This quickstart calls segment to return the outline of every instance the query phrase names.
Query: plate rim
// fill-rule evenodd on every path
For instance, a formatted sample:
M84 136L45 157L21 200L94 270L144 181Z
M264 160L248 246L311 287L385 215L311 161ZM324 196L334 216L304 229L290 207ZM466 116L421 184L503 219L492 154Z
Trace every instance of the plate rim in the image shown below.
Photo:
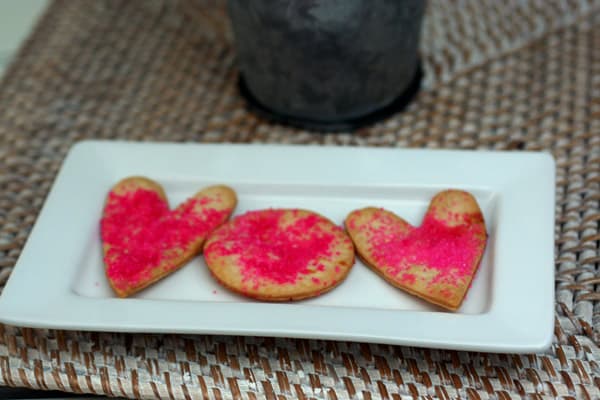
M160 142L147 143L120 141L89 140L77 143L69 151L58 173L19 258L0 298L0 322L27 327L105 331L134 332L223 334L237 335L280 336L338 340L347 340L463 350L529 352L544 351L552 342L554 322L554 254L555 161L550 154L543 152L510 152L458 150L379 148L270 144L266 145L221 143L203 144ZM408 310L378 310L381 315L402 314L401 319L419 324L462 324L464 339L459 338L460 329L448 333L448 339L440 339L428 334L420 338L414 335L390 337L390 333L355 334L340 332L294 329L238 329L223 322L218 329L203 329L193 324L176 326L154 326L152 322L119 324L96 321L67 321L58 318L56 313L44 314L39 310L60 309L69 304L81 314L95 304L113 307L116 300L121 308L124 302L133 312L143 312L145 306L138 303L157 305L176 302L188 312L199 302L187 301L136 299L99 299L80 296L70 291L71 275L55 287L55 291L46 290L43 309L21 301L17 286L26 284L26 272L36 270L28 262L33 257L30 242L39 241L38 237L55 202L64 196L64 190L83 177L75 175L77 163L93 161L96 156L105 156L116 149L131 151L187 151L192 147L198 149L243 149L254 152L285 151L299 154L336 152L407 155L412 157L434 155L445 157L479 158L483 155L499 160L507 159L512 163L521 163L535 167L545 173L542 177L534 177L536 182L527 181L523 175L512 178L523 180L545 190L534 191L528 205L543 203L543 208L551 210L544 223L551 233L533 239L548 247L549 254L541 254L533 257L549 264L552 270L541 276L543 292L539 298L533 301L535 307L546 306L540 313L541 328L535 332L519 330L520 342L510 341L500 343L485 336L479 338L466 331L480 325L494 324L494 319L528 324L526 312L535 311L531 304L515 309L505 305L494 288L489 312L470 315ZM515 207L515 195L510 193L513 183L505 181L495 183L502 213L506 207ZM312 307L300 304L277 304L275 315L283 315L291 309L308 318ZM503 291L515 284L505 271L494 271L494 280L499 280ZM333 307L343 320L350 323L349 310L365 310L349 307L342 312L339 307ZM261 309L268 307L271 314L274 309L271 304L249 303ZM216 306L217 312L227 312L230 306ZM523 271L528 281L534 278L530 271ZM517 290L523 291L526 285L516 282ZM518 291L516 296L529 297Z

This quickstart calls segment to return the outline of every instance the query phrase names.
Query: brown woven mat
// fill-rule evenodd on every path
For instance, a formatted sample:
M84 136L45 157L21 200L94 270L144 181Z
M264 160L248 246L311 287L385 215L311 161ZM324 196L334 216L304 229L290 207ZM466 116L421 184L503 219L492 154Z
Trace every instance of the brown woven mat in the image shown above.
M86 138L212 142L264 142L383 146L545 150L553 154L557 160L556 249L556 327L553 347L545 354L523 356L454 352L356 343L212 336L142 335L36 330L0 325L0 384L141 398L288 398L368 399L422 396L449 398L600 398L600 101L600 1L594 0L430 1L423 44L427 88L405 112L357 133L319 134L273 125L248 113L235 88L236 71L230 32L222 5L199 1L97 1L59 1L52 4L0 84L0 278L2 286L10 273L65 154L74 141Z

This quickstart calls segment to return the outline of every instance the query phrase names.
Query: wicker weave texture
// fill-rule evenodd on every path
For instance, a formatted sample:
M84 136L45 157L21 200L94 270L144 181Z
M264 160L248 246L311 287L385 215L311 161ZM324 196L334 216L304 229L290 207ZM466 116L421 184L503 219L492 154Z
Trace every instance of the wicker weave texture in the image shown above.
M556 212L556 326L553 346L547 353L535 355L484 354L341 342L209 336L143 335L36 330L0 325L0 384L138 398L215 398L274 399L291 398L364 399L429 397L434 398L600 398L600 50L600 0L430 1L421 50L427 73L426 88L405 112L354 133L320 134L271 124L247 112L235 86L237 73L231 35L222 3L191 1L106 1L54 2L0 83L0 285L4 284L15 263L65 155L72 144L86 138L122 139L146 141L241 142L477 149L536 150L550 152L557 161Z

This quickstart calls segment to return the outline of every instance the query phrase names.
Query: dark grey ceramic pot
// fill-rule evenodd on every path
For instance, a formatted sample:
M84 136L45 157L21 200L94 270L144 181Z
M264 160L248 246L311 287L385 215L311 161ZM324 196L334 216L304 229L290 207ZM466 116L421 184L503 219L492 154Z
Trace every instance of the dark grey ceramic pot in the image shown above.
M403 106L418 90L420 75L418 48L421 25L426 0L229 0L229 10L235 36L238 63L241 73L240 87L254 109L277 120L314 128L331 130L350 128L385 116Z

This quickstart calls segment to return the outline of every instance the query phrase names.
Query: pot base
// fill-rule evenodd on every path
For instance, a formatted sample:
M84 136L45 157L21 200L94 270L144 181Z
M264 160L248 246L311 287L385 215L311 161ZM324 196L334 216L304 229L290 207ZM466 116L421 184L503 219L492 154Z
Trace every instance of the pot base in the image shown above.
M344 132L356 130L366 125L372 124L384 119L397 112L401 111L409 104L419 91L424 72L419 64L415 76L404 91L389 104L366 114L350 118L332 121L326 121L316 120L289 115L274 111L257 100L251 92L245 82L244 78L240 72L238 81L238 85L241 95L245 98L248 109L258 115L270 121L309 130L327 132Z

